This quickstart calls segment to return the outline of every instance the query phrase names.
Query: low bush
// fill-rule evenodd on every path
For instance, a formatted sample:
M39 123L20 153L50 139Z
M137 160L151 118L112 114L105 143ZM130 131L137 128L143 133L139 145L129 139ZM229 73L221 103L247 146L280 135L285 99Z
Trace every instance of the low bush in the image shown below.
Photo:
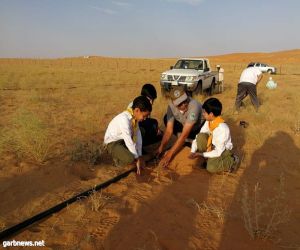
M91 165L94 165L101 160L101 156L104 150L101 144L100 143L93 140L87 141L81 141L77 139L75 140L74 140L72 144L73 146L72 150L70 152L70 157L72 161L77 162L86 162Z

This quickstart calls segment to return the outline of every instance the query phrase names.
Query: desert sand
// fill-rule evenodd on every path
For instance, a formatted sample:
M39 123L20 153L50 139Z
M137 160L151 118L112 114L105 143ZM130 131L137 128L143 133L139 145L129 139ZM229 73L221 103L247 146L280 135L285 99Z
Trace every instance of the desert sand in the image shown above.
M223 116L230 127L234 146L234 152L240 156L241 162L238 172L212 175L200 167L200 162L188 159L189 148L183 148L173 160L168 169L161 168L155 160L149 162L140 177L134 173L85 199L81 199L59 212L4 240L45 240L46 249L166 249L174 250L191 249L300 249L300 193L300 96L299 92L300 72L300 50L268 53L243 53L208 57L213 68L219 63L225 70L225 88L223 93L213 95L223 103ZM100 151L106 126L115 115L123 111L134 97L138 95L142 84L152 82L157 88L159 97L154 103L152 116L161 121L169 102L160 95L159 77L161 72L169 68L177 59L136 59L91 57L48 60L20 59L0 59L0 229L4 230L60 202L126 171L126 167L114 167L110 158L105 151ZM255 113L249 99L245 99L245 106L239 115L233 115L237 83L241 72L250 61L260 61L277 67L279 73L271 76L279 85L272 91L264 87L270 75L266 74L258 87L258 96L262 104L259 113ZM202 102L208 97L203 95L193 97ZM247 121L250 125L246 128L239 125L242 120Z

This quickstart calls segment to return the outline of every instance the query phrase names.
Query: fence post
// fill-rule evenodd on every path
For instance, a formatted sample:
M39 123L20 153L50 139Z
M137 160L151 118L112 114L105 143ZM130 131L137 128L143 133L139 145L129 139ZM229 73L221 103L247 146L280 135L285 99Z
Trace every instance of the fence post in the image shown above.
M283 65L280 65L280 76L281 74L281 66Z

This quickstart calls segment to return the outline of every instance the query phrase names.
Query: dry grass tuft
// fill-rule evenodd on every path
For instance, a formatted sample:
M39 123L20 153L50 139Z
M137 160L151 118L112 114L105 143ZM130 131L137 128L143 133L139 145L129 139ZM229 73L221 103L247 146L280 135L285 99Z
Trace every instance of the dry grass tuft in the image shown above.
M11 132L11 143L13 148L19 157L25 156L39 163L43 163L49 157L49 153L51 145L49 131L45 124L37 117L32 113L26 110L22 110L18 112L13 121L13 128Z
M1 216L0 219L0 230L1 232L4 228L5 230L6 224L3 218Z
M95 212L97 212L103 209L107 203L107 201L103 195L102 196L102 192L98 192L95 190L94 189L92 193L89 197L89 201L91 206L91 210Z
M203 202L202 203L200 207L200 208L203 212L208 213L216 217L222 222L224 222L225 217L226 213L223 207L221 206L219 206L213 203L209 203Z
M196 208L199 212L201 208L201 207L197 201L195 199L191 198L192 199L187 200L186 204L189 206Z
M101 157L101 156L105 150L101 144L97 141L93 140L87 141L81 141L77 139L72 143L73 147L70 153L70 157L73 162L86 162L91 165L94 165L100 161Z
M296 135L300 135L300 120L297 120L295 123L294 129L293 130Z
M192 198L187 201L187 204L195 208L202 214L208 214L218 218L221 222L224 222L225 217L226 213L224 208L211 202L207 203L204 201L200 204Z
M271 238L272 234L277 230L279 225L288 221L290 213L287 205L285 205L284 178L282 174L280 177L280 183L277 191L275 196L271 198L265 199L260 197L261 188L258 182L254 187L253 194L250 194L248 186L244 184L242 200L242 209L245 226L250 235L253 239L258 238Z

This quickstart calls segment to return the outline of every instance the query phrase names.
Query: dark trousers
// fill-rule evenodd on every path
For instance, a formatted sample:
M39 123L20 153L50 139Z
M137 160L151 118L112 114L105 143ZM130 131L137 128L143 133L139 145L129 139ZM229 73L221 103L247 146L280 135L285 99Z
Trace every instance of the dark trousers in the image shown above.
M158 123L156 119L150 118L146 118L146 119L140 122L139 123L139 127L141 132L142 138L143 146L147 146L156 143L162 139L162 135L163 134L159 133Z
M259 107L259 101L257 95L257 90L256 85L251 83L246 82L242 82L238 84L238 86L236 100L235 105L237 110L239 110L243 99L248 95L250 96L252 104L253 104L256 110L257 111Z
M190 139L195 139L196 135L200 132L200 130L204 123L200 124L195 123L188 137ZM183 128L183 126L180 122L175 119L174 118L173 133L176 137L178 132L179 133L182 132ZM167 125L167 115L165 115L164 118L164 123L166 127Z

